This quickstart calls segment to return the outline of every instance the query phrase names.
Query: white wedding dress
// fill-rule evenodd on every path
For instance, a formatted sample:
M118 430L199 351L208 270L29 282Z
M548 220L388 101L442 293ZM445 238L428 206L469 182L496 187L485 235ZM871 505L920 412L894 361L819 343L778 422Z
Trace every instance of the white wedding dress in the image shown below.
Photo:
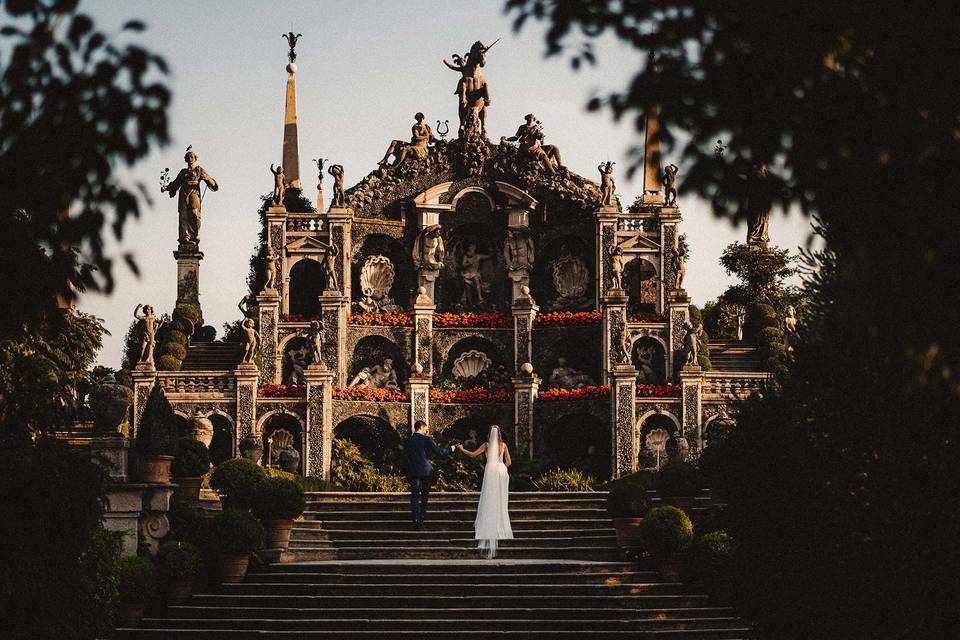
M503 461L503 451L500 445L500 429L492 426L486 450L486 461L475 524L475 538L478 542L478 548L487 559L495 558L499 540L514 539L508 512L509 484L509 476L507 468Z

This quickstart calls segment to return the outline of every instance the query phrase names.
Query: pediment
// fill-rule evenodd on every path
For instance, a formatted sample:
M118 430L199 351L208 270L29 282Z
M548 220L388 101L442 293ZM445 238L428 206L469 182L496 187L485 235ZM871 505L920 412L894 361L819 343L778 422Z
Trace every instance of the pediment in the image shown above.
M285 248L288 253L321 253L326 251L330 246L313 236L305 236L294 240L286 244Z
M649 237L642 232L637 232L630 234L624 234L621 232L618 236L618 246L626 252L633 251L637 252L656 251L661 251L660 241Z

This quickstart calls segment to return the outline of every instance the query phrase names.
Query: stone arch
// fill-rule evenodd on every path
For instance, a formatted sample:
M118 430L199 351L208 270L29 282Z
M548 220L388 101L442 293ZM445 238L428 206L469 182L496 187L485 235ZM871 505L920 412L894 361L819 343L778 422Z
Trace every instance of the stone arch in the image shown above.
M267 465L278 466L280 449L278 442L289 437L290 442L300 455L300 465L296 472L301 473L304 460L304 443L305 425L298 414L285 410L279 409L267 413L259 419L257 430L262 441L263 451L262 464ZM271 436L274 437L274 445L271 449L268 441Z
M216 410L206 415L213 425L213 438L210 445L211 460L214 465L236 456L237 452L236 427L233 419L225 413Z
M489 204L490 211L496 210L497 206L495 199L487 190L476 186L471 186L463 189L454 195L450 204L452 209L457 209L460 200L469 194L475 193L484 197Z
M303 383L302 379L297 381L297 368L307 369L306 367L313 363L313 350L310 338L303 335L294 333L283 339L278 346L278 351L281 356L281 381L285 384Z
M665 456L660 457L660 465L675 454L675 449L672 444L677 436L683 433L680 420L672 413L668 411L650 410L642 415L636 422L635 436L638 440L636 449L639 453L639 467L646 468L652 466L653 455L646 443L648 434L655 430L662 430L667 432L668 438Z
M594 326L556 331L551 339L537 339L533 365L543 380L541 390L556 386L551 380L554 370L561 366L561 359L565 360L565 366L585 375L593 386L600 383L602 362L597 347L600 341L599 326Z
M416 276L410 253L399 240L381 233L370 233L364 237L359 246L354 247L351 272L351 289L354 302L363 298L361 289L360 278L362 268L368 258L378 255L386 256L390 261L394 270L394 280L388 296L398 305L402 307L409 307L411 300L411 296L416 289Z
M656 384L660 385L666 383L667 361L667 349L663 341L658 336L646 335L638 338L633 342L631 352L631 360L638 372L638 384Z
M537 458L546 461L549 467L565 469L575 468L591 475L598 480L608 479L611 474L611 439L609 422L591 413L581 412L565 414L547 426L534 423L534 453Z
M629 298L628 310L650 313L660 312L660 297L659 293L661 278L659 264L649 256L645 254L633 257L624 267L623 284Z
M303 257L292 262L289 268L288 307L290 315L301 315L305 317L314 317L319 315L321 310L319 298L323 291L325 283L322 265L318 261L308 257Z
M464 304L464 281L460 274L462 261L470 245L475 245L477 253L487 257L481 261L479 270L485 289L480 309L509 308L510 289L506 284L506 269L503 256L503 244L506 233L505 216L495 220L492 216L487 220L481 221L475 217L467 218L456 217L443 222L442 233L446 252L444 267L438 275L435 296L439 305L445 309L458 308Z
M560 310L584 310L593 308L593 292L596 275L596 267L592 249L584 239L572 234L564 234L551 239L547 242L541 242L537 247L536 259L531 276L531 290L533 297L541 303L545 311ZM583 304L570 306L558 303L560 296L554 281L553 266L565 256L571 256L583 261L589 274L587 287L585 291Z
M475 350L483 352L492 362L491 367L506 366L511 362L511 356L505 353L496 343L481 335L473 335L462 338L453 344L442 357L442 362L435 362L435 369L440 372L442 377L453 377L452 371L456 361L461 355L468 351Z
M359 448L363 456L372 462L377 469L386 473L401 473L403 469L402 459L402 439L398 431L382 417L365 414L358 414L349 417L337 424L333 431L334 437L349 440Z

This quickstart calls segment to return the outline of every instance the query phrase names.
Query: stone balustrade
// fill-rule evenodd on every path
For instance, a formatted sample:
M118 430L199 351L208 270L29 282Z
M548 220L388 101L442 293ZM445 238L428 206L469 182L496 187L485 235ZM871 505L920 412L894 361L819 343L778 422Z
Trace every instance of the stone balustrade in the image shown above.
M161 371L156 374L158 382L167 394L215 394L231 396L236 394L236 382L232 372L227 374L221 371Z
M703 377L703 394L710 396L735 397L746 397L759 390L766 381L770 379L770 374L763 372L744 372L740 373L720 372L707 372Z
M312 233L322 231L323 223L321 218L321 214L315 213L300 214L290 213L286 217L286 233Z

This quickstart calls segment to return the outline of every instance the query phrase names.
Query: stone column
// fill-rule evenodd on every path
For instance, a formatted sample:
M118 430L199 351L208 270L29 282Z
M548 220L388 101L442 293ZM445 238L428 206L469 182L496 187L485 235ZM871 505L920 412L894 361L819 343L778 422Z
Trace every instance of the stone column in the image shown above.
M423 372L416 371L418 363L416 363L414 369L409 378L407 385L407 391L410 402L410 425L411 429L416 421L421 420L425 422L429 428L430 423L429 416L429 393L431 385L431 376Z
M236 431L235 436L236 440L235 447L246 436L251 433L256 434L256 406L259 371L255 365L251 364L245 365L241 364L234 372L236 383Z
M520 297L514 300L512 307L512 313L514 320L514 329L515 357L514 361L515 373L520 373L525 363L531 363L533 358L532 331L534 321L539 308L531 296L528 287L523 286Z
M110 532L119 534L121 547L120 554L124 557L131 557L137 555L140 528L139 524L143 503L143 488L147 486L142 484L111 484L106 487L105 498L105 505L102 522L104 529Z
M667 354L668 364L668 376L674 374L682 361L684 349L683 340L685 333L684 325L689 319L689 309L690 299L685 292L672 292L668 299L668 314L669 349Z
M306 394L307 404L305 450L303 463L304 475L320 477L325 480L329 480L333 429L332 420L332 388L334 381L334 374L322 364L310 364L304 373L307 385Z
M268 289L256 297L259 316L259 331L261 335L260 354L260 369L262 378L265 383L277 384L281 382L280 378L282 370L282 355L278 348L278 330L280 303L280 297L275 289Z
M323 341L323 364L335 376L334 380L337 385L346 386L347 364L347 358L345 353L346 333L349 299L335 291L324 291L320 297L321 315L324 330Z
M521 365L518 376L512 378L514 390L515 418L515 443L518 457L525 454L528 459L532 459L534 454L534 443L533 422L534 404L541 380L534 374L531 362L526 362Z
M627 328L627 309L628 297L622 289L613 289L601 298L602 324L602 351L604 358L602 373L604 384L608 384L614 368L618 365L630 363L630 354L624 348L624 341Z
M412 355L413 368L420 366L422 370L422 374L428 378L432 377L432 370L433 354L432 350L433 342L433 316L436 306L426 292L425 287L420 287L413 307L414 325Z
M271 249L276 255L275 271L276 275L276 284L280 298L280 308L279 313L285 314L289 313L289 275L287 271L285 251L286 239L286 224L287 212L284 206L268 208L266 214L268 254ZM262 295L268 292L264 291Z
M203 317L199 299L199 264L204 256L196 244L188 243L181 243L178 248L173 254L177 261L177 296L176 305L189 304L195 306Z
M331 207L326 215L329 229L329 243L337 247L339 252L336 258L336 273L337 279L341 286L343 296L348 302L351 298L350 262L352 255L352 227L353 213L350 208L340 207Z
M614 479L636 471L638 454L634 432L635 428L636 382L637 373L633 366L621 364L615 366L610 373L611 400L612 463L611 467Z
M616 235L619 219L619 212L616 206L604 206L595 211L597 240L596 244L597 248L596 261L597 266L595 295L598 301L613 287L610 271L610 260L613 249L616 245Z
M132 407L132 418L129 436L131 440L135 439L144 410L156 379L156 371L153 365L137 364L132 373L134 388L134 397Z
M695 447L697 451L702 449L701 417L702 411L702 372L701 367L694 365L685 365L679 373L681 393L682 432L691 448Z

